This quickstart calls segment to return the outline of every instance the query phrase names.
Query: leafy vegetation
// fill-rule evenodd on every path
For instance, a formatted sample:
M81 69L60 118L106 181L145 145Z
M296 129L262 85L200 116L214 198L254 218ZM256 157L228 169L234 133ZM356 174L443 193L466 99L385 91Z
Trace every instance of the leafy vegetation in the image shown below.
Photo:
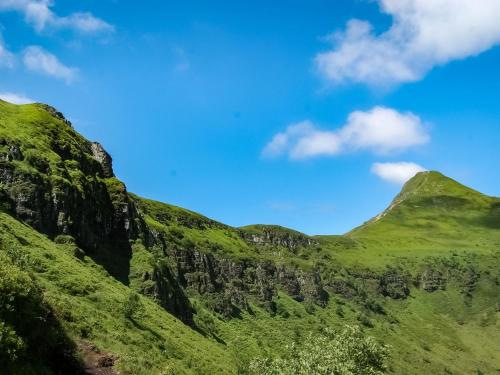
M385 361L388 356L388 348L379 344L372 337L365 337L358 327L348 326L339 333L327 328L319 334L309 334L304 342L294 343L287 347L285 355L281 358L271 358L257 359L251 362L249 368L251 374L262 375L273 375L286 374L307 375L311 374L324 375L379 375L385 372Z
M75 347L55 318L52 310L45 300L39 287L29 274L14 264L12 259L2 253L0 259L0 367L9 373L44 374L58 371L63 372L74 372L80 367L75 354ZM23 265L22 257L14 256L14 262ZM20 255L10 252L10 255Z
M125 317L131 320L137 319L141 317L144 311L144 308L141 302L138 294L131 292L125 302L123 308L123 312Z

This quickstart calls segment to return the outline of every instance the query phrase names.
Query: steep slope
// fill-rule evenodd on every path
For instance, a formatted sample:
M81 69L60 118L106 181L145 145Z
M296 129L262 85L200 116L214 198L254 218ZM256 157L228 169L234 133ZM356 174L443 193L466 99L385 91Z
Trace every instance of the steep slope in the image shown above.
M405 184L401 192L384 212L363 225L350 232L347 236L369 250L367 261L371 262L376 261L369 255L381 254L383 258L395 256L426 256L444 254L454 251L472 250L476 253L487 252L500 246L500 199L486 196L455 181L437 172L421 172Z
M500 367L500 252L498 200L473 191L436 172L420 174L413 178L383 214L344 236L309 236L280 226L262 225L234 228L191 211L134 195L114 176L111 158L99 144L85 140L57 110L42 104L18 106L0 101L0 254L9 266L0 275L0 288L5 275L30 276L43 292L39 308L53 315L52 326L61 338L54 353L67 353L68 365L75 365L78 356L104 358L123 374L248 373L249 363L256 357L278 357L292 341L301 345L309 332L352 324L361 325L366 333L393 346L389 372L397 374L451 373L455 374L492 373ZM60 369L50 361L35 361L37 340L19 328L20 324L0 308L0 327L7 327L10 348L16 348L16 336L27 343L10 364L28 363L27 373L56 373ZM0 337L0 350L7 347Z
M88 255L124 284L129 284L133 242L148 237L148 229L128 195L125 185L114 177L111 158L99 143L89 142L76 132L62 114L51 107L40 104L18 106L0 101L0 196L5 210L56 242L73 242L79 247L81 255ZM155 284L164 299L160 301L164 307L188 324L192 319L192 311L188 300L172 276L168 266L157 269Z
M419 173L405 184L402 190L385 211L369 222L350 233L357 233L368 230L380 223L387 225L391 222L401 226L413 226L430 230L426 233L439 232L449 235L462 230L464 226L468 228L472 225L476 227L485 227L489 229L500 229L500 199L486 196L455 181L435 171ZM433 224L438 221L449 223L451 227L443 228L437 228L429 223Z
M0 254L4 254L18 267L31 274L43 292L44 303L51 308L54 317L74 343L67 347L77 346L88 349L99 358L106 358L106 354L116 359L116 366L127 374L179 373L183 374L206 373L235 373L234 359L216 340L209 340L174 317L155 303L145 298L140 298L140 309L132 320L123 313L132 290L113 278L100 266L87 256L80 259L75 256L75 246L71 244L57 244L6 214L0 212ZM36 342L25 341L29 346L15 355L10 374L50 374L54 373L69 374L77 372L65 371L61 361L52 362L46 357L46 365L37 364L31 355L38 345L42 347L47 344L49 337L42 337ZM27 319L22 323L29 326L32 322ZM1 344L0 361L5 348ZM15 313L23 314L20 305ZM23 368L28 364L33 364L30 369ZM62 353L71 353L65 348ZM40 318L33 316L35 322ZM0 313L0 325L3 317ZM89 354L82 350L82 355Z

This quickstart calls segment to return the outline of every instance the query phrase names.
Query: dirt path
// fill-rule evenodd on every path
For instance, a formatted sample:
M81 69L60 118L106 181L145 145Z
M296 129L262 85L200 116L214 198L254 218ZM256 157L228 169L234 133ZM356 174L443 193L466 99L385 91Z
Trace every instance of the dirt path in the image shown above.
M100 352L96 350L95 346L89 343L83 343L79 345L79 347L83 353L84 357L84 370L86 375L120 375L120 373L113 367L115 363L116 358L108 353Z

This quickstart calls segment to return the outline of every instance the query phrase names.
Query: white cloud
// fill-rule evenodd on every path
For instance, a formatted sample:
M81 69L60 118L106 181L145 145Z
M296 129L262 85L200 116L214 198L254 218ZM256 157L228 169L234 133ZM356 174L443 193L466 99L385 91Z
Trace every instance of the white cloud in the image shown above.
M0 92L0 99L15 104L26 104L33 103L36 101L22 94L18 94L10 92Z
M84 33L93 33L114 31L114 27L101 19L97 18L90 13L86 12L80 13L75 13L62 17L57 15L50 9L54 1L46 0L0 0L0 11L17 11L23 13L26 21L34 27L39 32L44 30L49 27L56 28L69 28Z
M425 144L429 141L429 137L425 127L419 117L411 113L401 113L393 109L382 107L376 107L367 112L355 111L349 115L347 125L340 132L341 137L345 143L356 149L370 149L378 153L387 153L405 149L413 146Z
M390 108L380 107L375 107L369 111L354 111L348 117L347 123L341 128L334 130L319 130L310 120L291 125L283 132L276 134L263 150L263 155L267 157L274 157L286 154L292 159L296 160L322 156L332 156L348 151L367 150L382 154L405 150L409 148L427 143L430 139L426 128L419 117L411 113L402 113Z
M309 158L321 155L330 156L335 155L341 152L342 140L336 132L322 131L313 128L308 134L298 139L296 143L292 148L290 153L291 159L302 159Z
M67 17L60 17L59 22L61 26L71 27L82 32L89 33L95 33L105 31L114 31L114 27L101 19L97 18L88 12L78 12L80 13L75 13Z
M330 132L324 132L317 129L311 121L304 121L299 123L293 124L288 127L285 132L276 134L270 142L266 146L263 151L263 155L267 157L273 157L278 156L284 153L289 153L290 158L295 159L300 159L314 156L318 153L334 154L338 152L334 138L337 137Z
M327 79L337 83L348 81L377 85L384 85L415 81L420 79L435 66L446 64L451 61L477 55L500 43L500 23L497 18L500 13L500 0L378 0L382 12L392 16L393 22L388 30L378 35L374 33L371 25L367 22L354 19L349 21L345 31L332 34L329 38L333 44L332 50L318 54L315 59L318 69Z
M29 70L62 79L69 83L75 79L78 72L77 68L68 67L59 61L57 57L42 48L38 46L30 46L25 49L23 55L23 61L25 65Z
M14 65L15 58L13 54L5 47L2 37L0 35L0 65L1 67L5 67L12 68Z
M311 121L304 121L299 123L293 124L288 127L285 132L276 134L263 150L263 155L269 157L275 157L287 152L291 159L303 159L319 155L332 155L337 154L340 150L341 143L338 135L333 132L323 131L318 130Z
M396 162L394 163L376 163L372 165L371 171L383 180L400 185L403 184L410 179L420 172L426 171L425 168L417 164L410 162Z

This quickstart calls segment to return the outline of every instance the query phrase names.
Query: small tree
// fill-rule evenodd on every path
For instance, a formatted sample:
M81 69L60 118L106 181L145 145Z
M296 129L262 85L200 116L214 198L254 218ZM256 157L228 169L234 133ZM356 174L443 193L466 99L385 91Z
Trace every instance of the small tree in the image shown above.
M138 318L142 315L144 311L144 307L141 302L138 294L134 292L130 292L128 297L124 304L123 309L124 316L128 319L133 320Z
M300 344L294 343L288 347L285 354L282 358L270 359L272 358L257 359L251 362L249 368L250 374L261 375L376 375L383 374L386 367L385 362L388 356L388 347L380 344L370 337L365 337L359 327L346 326L344 330L338 333L330 328L318 335L311 334Z

